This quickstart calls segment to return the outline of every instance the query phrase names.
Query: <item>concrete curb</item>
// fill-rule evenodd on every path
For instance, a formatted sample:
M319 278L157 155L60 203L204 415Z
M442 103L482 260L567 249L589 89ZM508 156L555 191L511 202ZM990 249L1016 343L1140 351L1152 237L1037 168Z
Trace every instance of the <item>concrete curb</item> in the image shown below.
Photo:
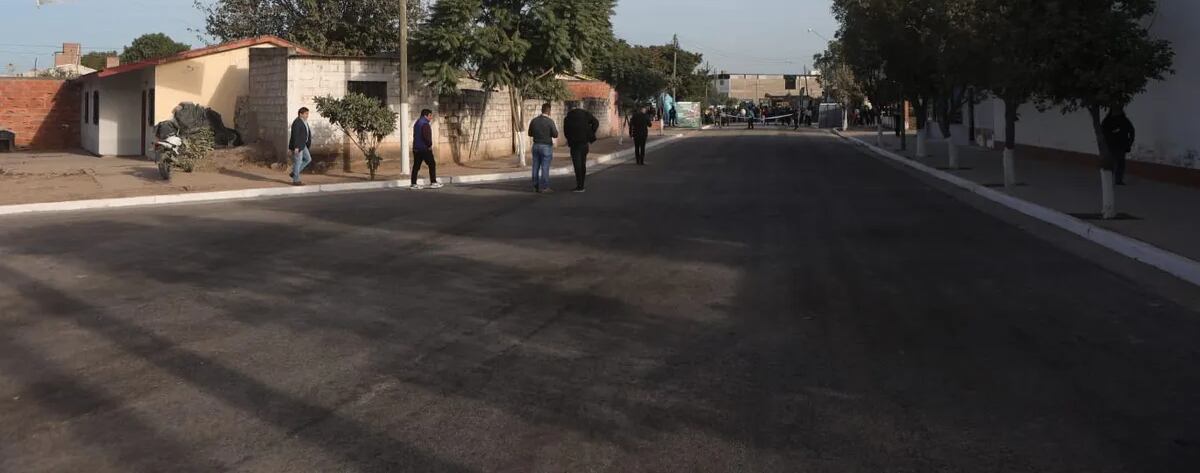
M1142 241L1097 226L1058 211L1015 197L943 171L928 166L834 130L834 134L852 143L866 148L879 155L928 174L987 199L1072 233L1132 259L1154 267L1200 287L1200 263Z
M195 203L253 199L257 198L311 195L327 193L408 188L408 179L354 183L344 183L313 185L298 187L279 187L134 197L9 205L0 206L0 216L24 214L135 207L187 203ZM495 182L530 178L530 170L445 178L445 182L461 184ZM625 149L589 160L589 166L613 165L632 159L633 149ZM647 151L665 145L685 136L681 134L667 137L647 145ZM552 169L551 175L557 176L574 174L570 167ZM427 179L419 179L419 183L427 183Z

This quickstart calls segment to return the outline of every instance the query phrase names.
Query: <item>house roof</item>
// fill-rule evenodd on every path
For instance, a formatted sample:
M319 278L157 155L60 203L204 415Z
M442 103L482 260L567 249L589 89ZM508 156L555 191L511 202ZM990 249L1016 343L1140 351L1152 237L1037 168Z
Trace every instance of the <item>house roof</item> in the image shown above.
M293 48L302 54L312 54L312 52L295 44L275 36L267 35L232 41L211 46L182 52L175 55L125 64L89 74L82 78L97 77L101 78L144 69L164 64L197 58L243 48L267 44L285 48Z

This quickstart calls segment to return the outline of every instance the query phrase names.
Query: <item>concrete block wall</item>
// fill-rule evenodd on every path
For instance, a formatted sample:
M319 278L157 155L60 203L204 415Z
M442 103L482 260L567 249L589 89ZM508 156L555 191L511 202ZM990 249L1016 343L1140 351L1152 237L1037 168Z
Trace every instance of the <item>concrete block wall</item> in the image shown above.
M295 112L288 110L288 58L291 52L283 48L251 48L250 53L250 75L249 79L250 95L244 124L239 124L245 134L243 138L248 143L254 143L260 146L262 152L278 161L287 161L287 144L290 122Z
M82 117L82 89L76 82L35 78L0 78L0 129L11 129L16 135L15 145L20 149L47 150L77 148L80 144L80 125Z
M303 106L312 110L309 123L314 133L313 155L322 157L335 156L361 158L361 154L342 133L316 111L315 98L322 96L345 97L350 81L386 82L388 107L400 113L400 90L397 70L399 62L392 58L358 58L322 56L300 56L277 51L251 54L251 105L257 130L247 141L257 140L263 146L286 150L288 128L298 109ZM507 156L513 153L513 135L510 116L511 108L506 91L483 91L477 82L464 79L460 95L438 96L422 85L419 74L410 72L410 117L398 117L397 132L385 138L380 150L385 159L398 159L402 152L399 147L401 130L410 130L420 111L425 108L435 111L436 119L433 126L436 153L439 159L463 162ZM612 89L602 82L586 82L581 103L603 123L598 136L610 136L620 127L615 108L616 96ZM525 123L540 113L541 100L525 100ZM560 126L567 104L560 102L554 104L553 118ZM283 108L277 104L287 101Z

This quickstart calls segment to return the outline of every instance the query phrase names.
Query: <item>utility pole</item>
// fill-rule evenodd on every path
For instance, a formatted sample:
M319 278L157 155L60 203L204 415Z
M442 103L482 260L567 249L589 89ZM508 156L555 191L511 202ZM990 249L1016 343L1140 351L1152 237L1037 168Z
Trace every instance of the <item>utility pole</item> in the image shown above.
M401 104L400 113L401 126L399 127L401 146L401 175L409 174L411 167L411 143L412 139L409 126L411 126L410 115L408 69L408 0L399 0L400 6L400 67L399 75Z
M673 37L673 63L672 84L673 88L672 93L672 101L678 101L678 89L677 66L679 43L677 35L676 33Z

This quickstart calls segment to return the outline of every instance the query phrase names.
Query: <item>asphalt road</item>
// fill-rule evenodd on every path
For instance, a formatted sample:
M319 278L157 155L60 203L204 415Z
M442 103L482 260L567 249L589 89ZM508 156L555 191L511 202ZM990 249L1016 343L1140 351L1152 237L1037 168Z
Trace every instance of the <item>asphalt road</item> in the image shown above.
M591 176L587 194L534 195L524 182L416 192L396 191L0 219L0 472L287 471L722 472L1200 472L1200 315L1088 260L939 191L913 176L823 134L708 132L650 153L648 167L622 165Z

